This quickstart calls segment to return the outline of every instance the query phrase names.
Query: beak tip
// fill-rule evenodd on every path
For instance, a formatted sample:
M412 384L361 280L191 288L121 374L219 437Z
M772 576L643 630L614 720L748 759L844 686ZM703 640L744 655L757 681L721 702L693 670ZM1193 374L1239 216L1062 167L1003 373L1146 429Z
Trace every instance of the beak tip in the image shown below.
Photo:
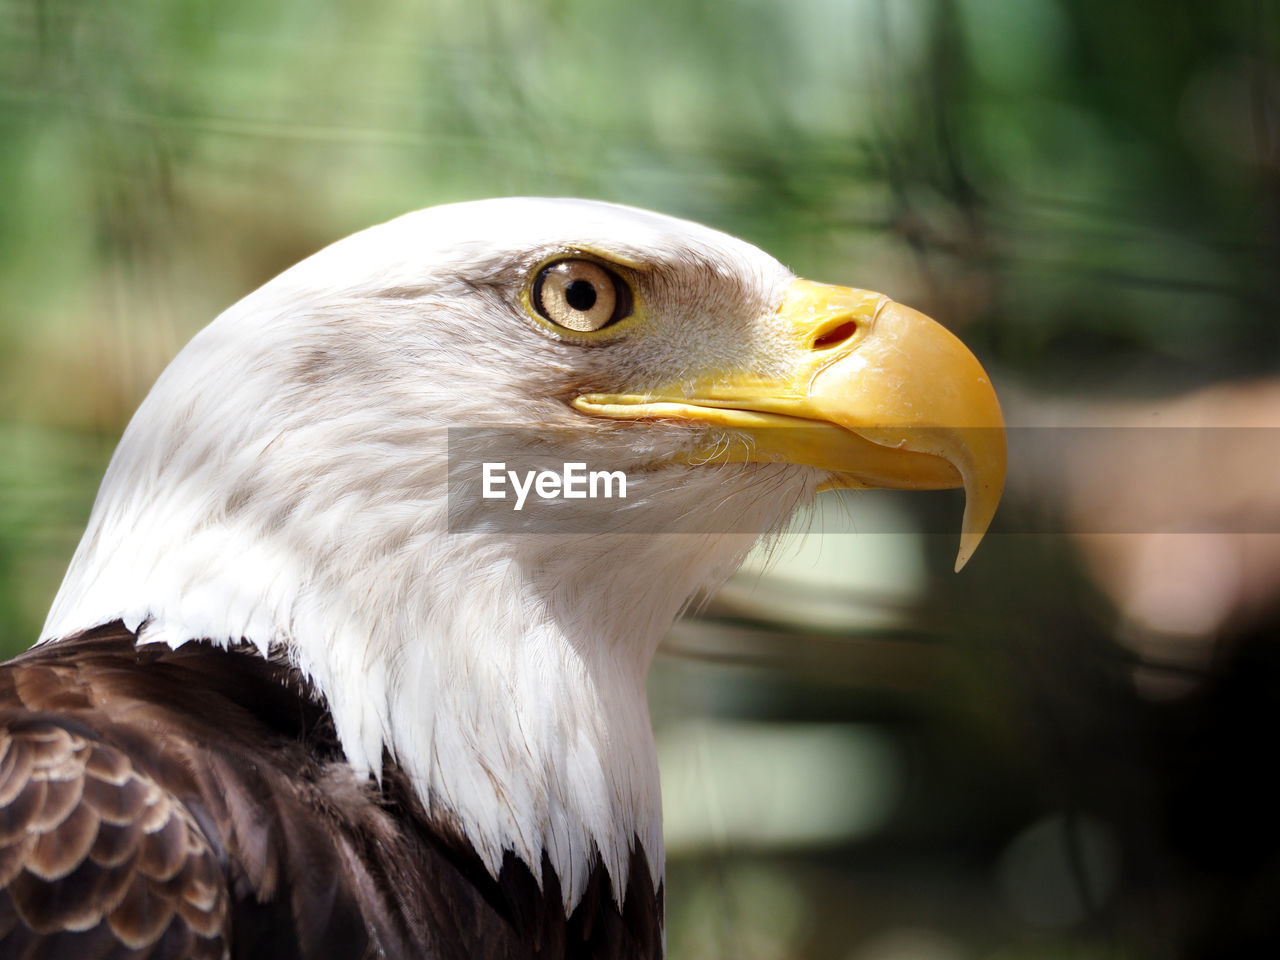
M1004 480L1004 457L992 457L993 462L988 464L988 470L998 464L998 482L991 482L992 478L976 478L966 473L965 480L966 500L959 548L955 564L955 572L959 573L971 558L988 531L993 520L1003 492Z
M961 536L961 541L954 566L954 573L960 573L972 557L983 535L979 534L968 533Z

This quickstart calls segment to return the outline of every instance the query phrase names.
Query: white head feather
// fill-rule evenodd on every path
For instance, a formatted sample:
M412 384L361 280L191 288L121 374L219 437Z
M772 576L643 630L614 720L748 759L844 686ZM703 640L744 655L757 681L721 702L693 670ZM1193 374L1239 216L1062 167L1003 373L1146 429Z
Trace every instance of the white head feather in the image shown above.
M776 527L820 480L814 471L782 465L655 466L691 442L688 426L592 421L565 403L581 383L624 383L631 391L693 375L710 363L767 366L779 361L759 321L773 311L792 275L770 257L743 242L697 225L629 208L576 200L510 199L446 206L413 213L345 239L297 265L229 309L193 339L158 380L124 434L42 636L47 642L118 618L140 633L140 642L281 645L326 698L348 760L359 775L379 774L384 748L407 770L426 809L460 825L495 875L509 849L539 871L544 850L561 880L567 910L579 900L596 854L623 895L632 845L643 844L657 883L662 868L661 803L645 694L646 671L661 637L698 589L733 572L755 536L718 532ZM566 429L590 442L608 468L635 467L626 507L586 534L448 532L447 429L490 424L525 425L531 437ZM661 336L622 338L602 348L561 341L525 314L518 298L530 270L559 252L586 249L634 264L651 280L649 311L665 318ZM672 533L694 511L704 533Z

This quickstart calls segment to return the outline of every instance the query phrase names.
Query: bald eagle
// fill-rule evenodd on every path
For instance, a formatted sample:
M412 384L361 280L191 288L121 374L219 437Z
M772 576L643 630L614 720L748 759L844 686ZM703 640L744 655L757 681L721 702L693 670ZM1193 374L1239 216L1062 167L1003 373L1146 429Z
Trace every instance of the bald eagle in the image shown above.
M250 294L201 331L162 374L123 435L38 644L0 669L0 954L6 957L295 958L660 957L664 951L662 806L644 680L659 641L693 595L729 575L759 535L776 529L821 487L966 488L959 566L975 549L1001 496L1005 455L1000 409L984 371L957 339L929 319L876 293L806 282L751 245L702 226L631 208L578 200L517 198L457 204L414 212L331 245ZM517 486L557 517L588 516L580 528L512 524ZM467 432L494 428L502 439L492 462L471 457ZM612 499L591 499L582 469L622 476ZM567 468L538 487L506 461Z

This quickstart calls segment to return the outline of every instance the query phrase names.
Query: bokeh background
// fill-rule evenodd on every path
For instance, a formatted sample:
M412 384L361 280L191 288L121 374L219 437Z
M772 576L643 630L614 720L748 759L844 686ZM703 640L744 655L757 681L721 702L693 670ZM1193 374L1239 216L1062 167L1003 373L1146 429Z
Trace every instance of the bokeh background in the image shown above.
M961 334L989 367L1014 425L1010 489L995 531L963 574L951 572L960 502L952 495L831 497L670 636L650 684L669 809L669 949L673 957L870 959L1268 957L1280 941L1280 791L1273 783L1280 704L1280 263L1280 8L1267 0L652 0L648 2L400 0L0 0L0 649L14 654L35 638L117 437L155 376L195 330L256 285L333 239L415 207L497 194L582 195L647 206L722 227L768 249L804 276L877 288L928 312Z

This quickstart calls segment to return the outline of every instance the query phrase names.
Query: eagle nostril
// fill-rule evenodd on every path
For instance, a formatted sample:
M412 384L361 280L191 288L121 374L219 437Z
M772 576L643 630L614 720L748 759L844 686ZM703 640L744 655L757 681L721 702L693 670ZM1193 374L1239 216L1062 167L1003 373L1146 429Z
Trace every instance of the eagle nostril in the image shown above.
M812 349L825 349L836 346L846 341L857 332L857 323L851 320L847 320L819 334L812 343Z

